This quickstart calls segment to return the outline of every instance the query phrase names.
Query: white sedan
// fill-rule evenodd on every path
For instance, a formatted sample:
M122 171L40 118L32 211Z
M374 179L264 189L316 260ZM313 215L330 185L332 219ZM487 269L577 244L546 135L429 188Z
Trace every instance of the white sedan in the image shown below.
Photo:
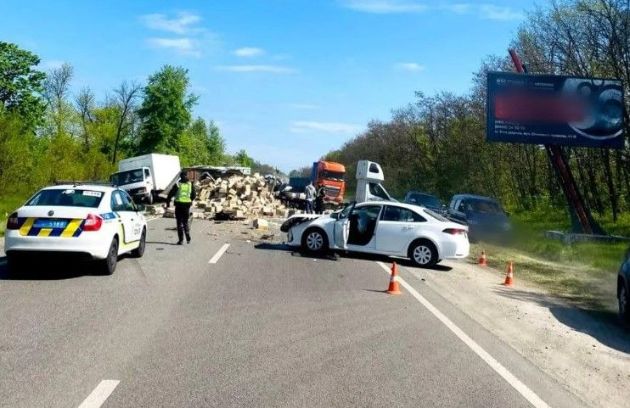
M124 190L108 186L76 184L48 187L39 191L8 218L5 236L5 251L10 272L16 272L22 269L23 263L33 256L46 255L57 256L66 262L75 257L99 261L99 272L110 275L115 271L118 255L131 252L138 258L144 254L146 239L146 221L141 211L141 206L136 206Z
M428 209L402 203L386 202L365 202L348 206L342 211L326 216L317 216L301 214L292 216L283 224L281 230L288 233L288 245L300 247L309 252L316 253L332 250L343 250L409 258L414 264L424 267L431 267L443 259L464 258L469 255L468 227L451 221Z

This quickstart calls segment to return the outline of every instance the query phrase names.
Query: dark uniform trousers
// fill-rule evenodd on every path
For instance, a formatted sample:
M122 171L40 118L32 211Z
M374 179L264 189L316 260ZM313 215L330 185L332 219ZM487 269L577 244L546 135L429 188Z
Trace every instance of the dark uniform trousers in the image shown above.
M175 214L179 241L183 241L184 235L185 234L187 240L190 241L190 233L189 222L191 203L183 203L175 202Z

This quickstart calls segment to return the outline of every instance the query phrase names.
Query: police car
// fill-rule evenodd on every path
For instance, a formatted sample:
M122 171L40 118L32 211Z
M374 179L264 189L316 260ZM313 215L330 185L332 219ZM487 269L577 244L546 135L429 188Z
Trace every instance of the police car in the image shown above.
M5 236L5 249L10 273L21 270L25 261L34 255L45 255L58 256L64 262L76 257L97 261L101 273L111 275L115 270L119 255L130 252L136 257L141 257L145 249L147 227L145 218L141 212L142 206L136 205L125 191L115 187L85 184L51 186L40 190L8 218Z

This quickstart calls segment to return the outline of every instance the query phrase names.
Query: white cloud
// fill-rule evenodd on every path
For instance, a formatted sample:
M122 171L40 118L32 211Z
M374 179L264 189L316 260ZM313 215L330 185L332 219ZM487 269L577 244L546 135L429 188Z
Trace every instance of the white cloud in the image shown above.
M417 63L411 62L404 62L395 64L395 69L411 72L420 72L424 70L425 68L424 66Z
M442 9L452 12L456 14L466 14L470 12L473 8L473 5L472 5L468 3L458 3L454 4L446 4L441 6Z
M428 5L423 2L416 0L339 0L342 6L360 12L377 14L418 13L432 11L444 11L461 15L476 13L480 18L499 21L522 20L524 17L523 13L506 6L499 6L487 3L443 3L439 5Z
M484 4L479 7L479 11L482 18L501 21L520 20L524 19L524 15L522 12L513 10L509 7L497 6L489 4Z
M378 14L409 13L416 13L425 11L429 8L425 5L414 1L406 0L343 0L342 3L344 7L354 10L362 12Z
M199 31L199 29L195 27L202 19L199 15L188 12L179 12L175 17L170 18L164 14L148 14L140 17L141 21L149 28L151 29L169 32L182 35L195 31Z
M201 55L200 51L198 49L198 43L193 39L184 37L182 38L150 38L146 41L151 47L158 48L168 49L173 50L183 55L188 55L198 57Z
M61 60L48 60L41 62L40 67L41 69L46 70L52 70L61 68L62 66L65 62Z
M291 74L297 72L295 69L289 67L276 65L226 65L216 67L217 70L230 72L243 73L262 73L285 74Z
M243 48L239 48L234 51L234 55L241 57L247 58L260 56L265 54L265 51L263 49L254 47L241 47Z
M356 124L332 122L304 121L293 121L289 130L293 133L310 133L314 132L333 133L338 133L355 134L360 132L364 128L361 126Z

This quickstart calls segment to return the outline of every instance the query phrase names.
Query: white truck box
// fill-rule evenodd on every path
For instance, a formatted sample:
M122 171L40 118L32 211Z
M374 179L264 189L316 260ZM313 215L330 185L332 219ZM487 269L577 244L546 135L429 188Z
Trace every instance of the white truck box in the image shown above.
M112 176L112 180L122 188L129 192L136 199L142 200L152 203L154 198L163 190L165 189L181 170L179 157L174 155L156 154L155 153L124 159L119 162L119 171ZM129 178L125 172L133 172L132 181L127 181Z

